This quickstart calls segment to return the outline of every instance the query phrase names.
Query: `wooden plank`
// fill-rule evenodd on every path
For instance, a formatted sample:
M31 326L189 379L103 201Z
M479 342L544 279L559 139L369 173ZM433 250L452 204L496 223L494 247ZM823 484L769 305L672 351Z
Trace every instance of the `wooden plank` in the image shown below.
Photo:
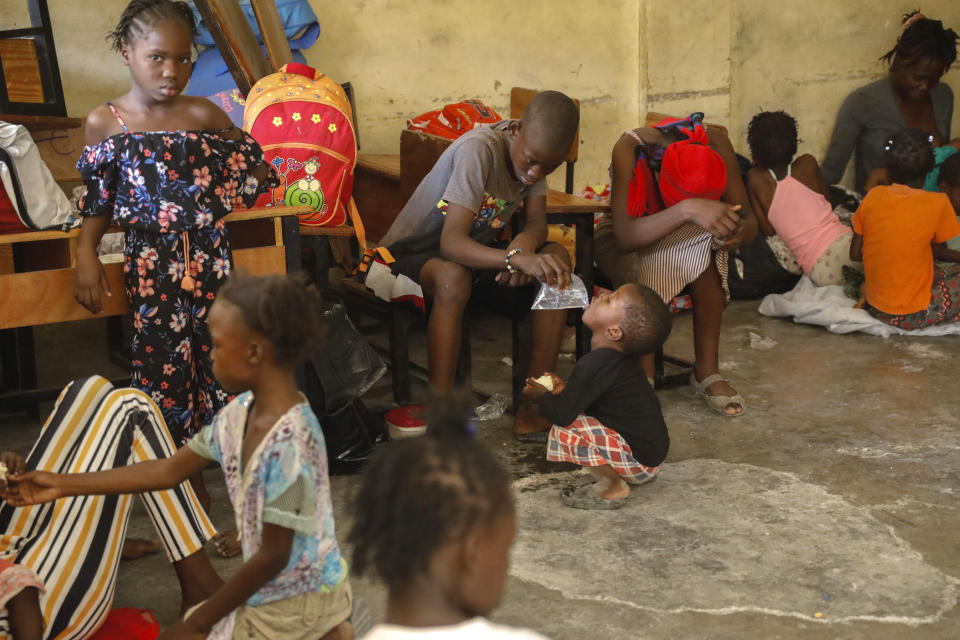
M556 190L551 189L548 193L547 198L547 214L556 213L584 213L588 212L593 213L607 212L610 208L608 203L591 200Z
M0 120L13 124L24 125L30 132L80 128L83 124L83 118L38 115L6 114L0 113Z
M287 272L286 265L286 246L280 245L278 246L259 247L239 250L234 252L234 261L237 269L249 276L255 276L273 274L282 274Z
M0 299L16 303L0 305L0 329L37 325L124 314L128 311L122 267L120 263L104 265L112 293L110 297L102 296L103 311L95 316L75 301L73 295L75 269L69 268L11 274L0 277ZM238 250L234 254L236 268L251 276L286 272L286 256L285 247L281 245Z
M214 40L241 94L245 96L249 93L251 87L261 78L271 73L270 65L263 53L250 26L236 0L196 0L195 4Z
M294 61L278 10L274 0L252 0L252 6L260 31L270 65L274 71L278 71L284 65Z
M76 168L76 163L82 153L85 143L85 138L82 122L76 119L64 118L46 118L50 122L31 130L31 135L37 145L41 158L50 170L54 180L59 183L70 182L81 182L81 177ZM70 125L70 121L78 121L80 125ZM64 124L57 126L55 121L63 121Z
M11 102L34 103L44 103L44 98L41 75L36 43L33 38L23 38L0 39L0 57L8 98Z
M452 144L452 140L418 131L405 130L401 132L400 143L400 188L405 199L409 198L423 179L432 169L443 152Z
M271 207L237 210L227 215L224 219L226 224L241 223L246 221L292 215L306 214L315 211L311 206L295 206L291 207ZM73 238L79 234L80 229L76 228L66 232L52 230L46 231L37 231L0 235L0 245L27 242L32 242ZM110 226L105 233L124 231L122 227Z
M401 162L399 154L359 154L356 170L362 170L368 173L372 173L389 177L395 177L399 179L401 172Z
M351 237L355 235L354 227L350 226L338 226L334 227L326 226L313 226L301 224L299 228L301 235L306 236L344 237Z
M0 299L13 302L0 305L0 328L11 328L124 314L128 311L121 264L104 265L112 293L110 297L102 296L103 312L96 317L73 299L74 279L74 269L69 268L11 274L0 277Z

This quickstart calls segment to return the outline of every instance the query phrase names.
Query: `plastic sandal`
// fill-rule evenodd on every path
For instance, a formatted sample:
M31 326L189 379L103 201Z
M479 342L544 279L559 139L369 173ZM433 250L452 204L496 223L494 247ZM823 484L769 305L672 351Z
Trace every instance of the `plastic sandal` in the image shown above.
M539 431L518 433L514 432L514 438L519 442L525 444L546 444L548 440L549 429L543 431Z
M628 498L622 498L611 500L600 498L593 489L594 483L589 483L578 486L571 486L561 490L560 495L562 502L567 506L573 508L592 510L613 510L621 508L626 502Z
M732 396L712 395L705 390L712 384L719 381L729 382L718 373L710 375L702 381L697 381L694 374L691 371L690 380L690 384L697 392L697 393L705 398L707 405L717 413L725 417L730 418L736 417L744 414L746 410L746 404L743 398L739 393ZM737 413L729 414L723 410L732 404L736 404L740 406L741 410Z

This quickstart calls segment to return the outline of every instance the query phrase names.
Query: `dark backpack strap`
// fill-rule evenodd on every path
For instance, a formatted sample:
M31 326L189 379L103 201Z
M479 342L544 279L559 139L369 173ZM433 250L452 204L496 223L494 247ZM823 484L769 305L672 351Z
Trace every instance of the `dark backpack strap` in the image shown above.
M22 189L15 166L12 159L6 150L0 147L0 163L4 163L8 168L14 193L12 194L15 200L17 206L19 217L30 227L36 229L40 229L30 218L26 205Z

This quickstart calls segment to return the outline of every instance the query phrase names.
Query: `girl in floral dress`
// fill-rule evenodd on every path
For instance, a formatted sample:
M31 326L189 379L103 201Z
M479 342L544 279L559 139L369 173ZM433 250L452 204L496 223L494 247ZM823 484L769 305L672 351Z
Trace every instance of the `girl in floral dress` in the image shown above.
M91 111L85 121L86 146L77 166L88 188L79 208L84 218L78 242L75 287L75 299L94 314L102 310L100 293L113 296L95 249L110 222L125 228L124 275L133 328L131 385L146 392L159 406L176 443L180 446L206 424L229 399L212 375L206 316L220 286L233 267L230 243L222 218L238 206L252 206L259 193L277 182L256 141L232 125L229 116L207 99L180 95L190 77L194 19L187 3L168 0L131 0L110 39L130 70L132 85L128 93ZM199 477L193 480L205 505L209 502Z

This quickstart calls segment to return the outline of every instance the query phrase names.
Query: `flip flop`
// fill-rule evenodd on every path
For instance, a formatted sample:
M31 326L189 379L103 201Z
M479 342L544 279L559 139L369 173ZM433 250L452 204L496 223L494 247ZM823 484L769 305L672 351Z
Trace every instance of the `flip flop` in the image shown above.
M744 414L746 410L746 404L742 396L738 393L732 396L714 395L709 394L706 390L710 385L716 382L721 381L730 383L717 373L708 376L702 381L697 381L694 374L691 371L690 380L690 385L696 390L698 394L705 398L707 405L717 413L725 417L730 418L737 417ZM732 404L736 404L740 406L740 411L730 415L723 410Z
M544 431L539 431L518 433L514 432L514 438L519 442L525 444L546 444L548 440L549 429Z
M584 485L567 487L561 490L560 495L562 503L568 507L589 510L613 510L621 508L626 502L628 498L622 498L611 500L600 498L593 489L594 483L590 483Z

